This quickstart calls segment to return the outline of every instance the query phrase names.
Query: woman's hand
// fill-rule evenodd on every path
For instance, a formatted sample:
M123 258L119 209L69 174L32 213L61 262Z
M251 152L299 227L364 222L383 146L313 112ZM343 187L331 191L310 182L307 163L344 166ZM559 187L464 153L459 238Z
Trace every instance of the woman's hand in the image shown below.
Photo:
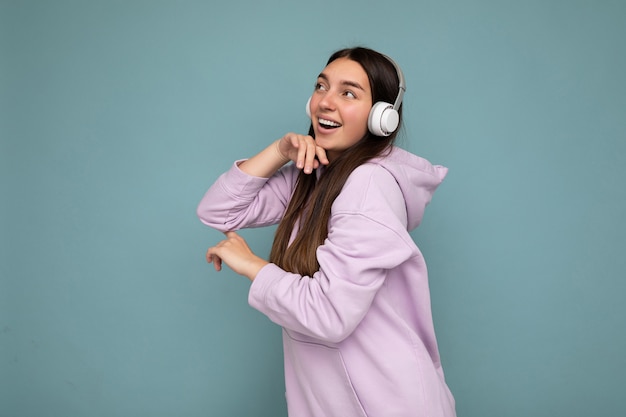
M302 169L306 174L310 174L322 164L327 166L329 163L325 150L317 145L313 137L306 135L302 135L294 133L288 133L276 142L275 142L277 150L280 156L286 160L292 160L298 169Z
M297 168L301 169L304 173L310 174L321 165L329 164L328 158L324 149L316 145L315 141L311 136L288 133L280 139L273 142L260 152L252 157L239 164L239 168L244 172L250 175L265 178L269 178L284 165L290 161L294 162Z
M232 270L241 275L245 276L252 281L258 273L268 262L257 256L253 253L243 238L233 231L225 232L226 238L216 245L208 249L206 255L207 262L213 263L216 271L221 271L222 267L222 262L226 263Z

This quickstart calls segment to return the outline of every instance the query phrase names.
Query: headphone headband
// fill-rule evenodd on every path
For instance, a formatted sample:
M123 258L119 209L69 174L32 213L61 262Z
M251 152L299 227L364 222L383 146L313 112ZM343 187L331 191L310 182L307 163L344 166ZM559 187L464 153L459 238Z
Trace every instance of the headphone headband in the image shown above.
M393 109L397 111L402 103L404 93L406 92L406 86L404 76L402 71L398 64L394 60L388 56L383 54L383 55L394 67L396 71L399 81L398 90L399 88L398 94L395 101L393 105Z

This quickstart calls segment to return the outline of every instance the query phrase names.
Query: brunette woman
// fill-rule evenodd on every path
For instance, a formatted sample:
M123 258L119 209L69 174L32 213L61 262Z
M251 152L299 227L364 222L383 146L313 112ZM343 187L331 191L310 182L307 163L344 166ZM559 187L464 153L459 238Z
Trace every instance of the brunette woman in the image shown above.
M237 162L212 185L198 206L200 221L225 233L226 239L207 250L207 259L219 272L223 263L250 280L249 303L283 328L284 363L288 412L292 417L378 417L407 416L450 417L455 415L454 399L445 381L433 326L426 263L409 232L419 225L427 204L448 170L393 145L401 121L404 78L400 69L389 57L361 47L341 50L333 54L319 76L306 109L311 118L309 134L288 133L251 158ZM278 224L269 260L256 256L236 230Z

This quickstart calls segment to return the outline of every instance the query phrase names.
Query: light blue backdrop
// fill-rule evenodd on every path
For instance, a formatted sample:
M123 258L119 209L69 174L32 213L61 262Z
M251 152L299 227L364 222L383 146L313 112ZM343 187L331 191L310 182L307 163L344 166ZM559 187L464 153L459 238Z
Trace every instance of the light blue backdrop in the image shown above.
M434 313L447 379L457 399L459 417L623 416L626 383L626 185L626 3L622 1L489 1L262 1L0 1L0 168L1 228L0 277L0 417L52 416L285 416L280 329L247 305L247 281L228 271L217 274L204 262L204 251L221 237L195 219L195 206L209 184L237 158L249 156L286 132L307 130L304 104L328 55L337 48L361 44L392 55L404 69L408 85L402 146L451 169L415 236L429 263ZM250 230L244 234L259 253L267 255L273 230Z

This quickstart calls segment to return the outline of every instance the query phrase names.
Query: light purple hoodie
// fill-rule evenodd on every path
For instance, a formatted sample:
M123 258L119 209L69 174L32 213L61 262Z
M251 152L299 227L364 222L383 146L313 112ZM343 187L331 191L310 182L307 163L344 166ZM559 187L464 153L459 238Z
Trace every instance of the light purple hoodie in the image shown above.
M434 192L446 176L447 168L433 165L424 159L396 147L389 155L368 162L353 171L333 204L327 240L316 250L320 269L311 278L288 272L273 264L266 265L255 278L249 292L249 303L283 328L283 338L286 393L289 416L297 417L447 417L456 416L454 399L445 382L433 326L426 263L408 232L418 226ZM225 231L276 224L281 220L290 198L299 172L293 164L286 165L269 179L246 175L235 163L207 192L198 207L198 215L202 222L220 231Z

